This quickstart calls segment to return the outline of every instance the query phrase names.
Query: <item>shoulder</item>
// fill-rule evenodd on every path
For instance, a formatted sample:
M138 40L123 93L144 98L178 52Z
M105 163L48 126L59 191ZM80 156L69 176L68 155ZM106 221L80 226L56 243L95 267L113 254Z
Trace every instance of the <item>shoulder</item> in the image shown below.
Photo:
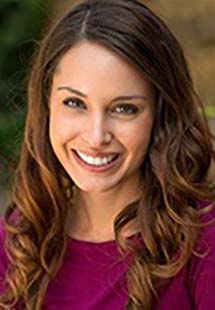
M215 203L203 202L199 202L197 207L200 212L200 219L202 224L204 224L204 225L201 229L198 242L197 243L195 249L198 252L207 251L208 253L209 254L204 256L206 257L210 255L215 255Z
M201 231L198 242L197 242L190 260L188 265L189 267L189 272L188 283L190 290L192 296L195 304L195 309L210 309L215 308L215 210L214 205L209 212L205 212L211 204L204 202L198 203L198 208L201 209L201 214L200 216L201 222L205 224L211 222L201 229Z
M0 217L0 274L2 269L2 264L6 265L7 259L6 260L5 247L6 234L7 236L5 225L4 218L2 217Z
M198 253L205 254L197 261L202 262L203 262L205 257L205 259L211 255L215 255L215 203L203 202L199 202L197 207L200 212L200 219L202 224L204 224L204 225L201 229L201 230L198 241L196 245L194 250Z
M4 248L6 236L6 231L4 218L1 215L0 220L0 253L4 252Z
M5 248L6 232L4 218L2 217L0 217L0 293L3 289L3 281L5 277L5 275L7 268L8 264L8 260L6 255Z

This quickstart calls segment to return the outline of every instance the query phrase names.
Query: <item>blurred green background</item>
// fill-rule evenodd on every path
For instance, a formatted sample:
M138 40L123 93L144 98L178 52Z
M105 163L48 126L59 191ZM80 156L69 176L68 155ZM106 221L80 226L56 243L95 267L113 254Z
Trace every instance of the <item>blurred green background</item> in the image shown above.
M73 3L79 1L65 0L58 1L50 0L0 0L0 110L0 206L4 208L10 197L10 185L15 167L19 156L20 142L22 140L24 124L26 113L26 93L27 79L30 69L30 61L34 51L42 35L43 31L50 21L63 13ZM191 69L196 87L205 106L205 110L213 133L215 133L215 106L214 102L215 92L214 82L215 78L215 33L214 28L215 0L200 0L196 1L186 0L147 0L142 2L149 6L159 15L166 20L169 26L178 37L184 47Z
M22 138L26 111L26 82L29 71L29 63L38 40L41 35L41 31L47 21L49 7L47 2L43 0L1 0L0 3L0 89L0 206L8 199L6 190L9 190L9 186L18 157L20 146L20 142Z

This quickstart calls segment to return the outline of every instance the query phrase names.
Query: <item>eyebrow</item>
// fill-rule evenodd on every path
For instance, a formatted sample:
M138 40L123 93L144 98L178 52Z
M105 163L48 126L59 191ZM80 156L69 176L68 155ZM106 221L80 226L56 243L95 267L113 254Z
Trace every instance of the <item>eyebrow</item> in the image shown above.
M119 101L119 100L123 100L140 99L145 99L143 100L148 101L148 98L146 96L140 95L128 95L124 96L119 96L113 99L112 102ZM62 87L58 87L57 90L61 91L62 90L66 90L72 93L82 97L85 98L87 98L87 95L82 93L81 91L80 93L80 91L68 86L60 86Z

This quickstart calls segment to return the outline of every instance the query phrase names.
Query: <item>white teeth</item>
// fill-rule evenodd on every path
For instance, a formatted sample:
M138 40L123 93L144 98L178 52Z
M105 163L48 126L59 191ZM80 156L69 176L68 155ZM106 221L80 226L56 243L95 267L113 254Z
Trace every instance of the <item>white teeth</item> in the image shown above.
M78 151L77 152L78 154L86 163L97 166L104 165L110 162L116 155L111 155L107 157L92 157L82 153Z

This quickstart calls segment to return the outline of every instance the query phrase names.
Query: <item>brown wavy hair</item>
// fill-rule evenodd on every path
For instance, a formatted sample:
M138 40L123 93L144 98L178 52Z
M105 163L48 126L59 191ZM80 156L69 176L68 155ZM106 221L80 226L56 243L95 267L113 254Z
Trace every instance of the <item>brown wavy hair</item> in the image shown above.
M26 122L24 139L15 178L11 201L6 210L4 216L7 234L6 249L9 260L9 265L6 276L8 288L0 298L0 306L7 309L18 302L22 305L22 309L41 310L48 285L61 267L67 245L65 226L66 219L73 195L73 183L54 154L49 139L49 111L48 104L53 75L57 65L65 53L79 42L85 40L98 43L128 60L150 81L156 92L155 123L149 148L141 169L145 183L140 200L136 203L126 206L115 219L114 226L117 243L121 249L126 247L133 251L134 258L127 273L128 293L128 302L125 309L151 309L160 289L165 287L164 283L179 272L193 253L197 255L194 248L201 229L200 213L211 211L215 200L213 179L210 175L211 167L214 163L213 137L209 130L199 97L195 92L184 53L178 41L163 21L141 2L133 0L92 0L81 2L75 6L64 16L52 25L46 34L34 58L28 89L28 113ZM144 240L144 248L125 243L119 233L133 219L137 220L141 227L141 236ZM197 207L200 200L211 201L210 207L202 209Z

